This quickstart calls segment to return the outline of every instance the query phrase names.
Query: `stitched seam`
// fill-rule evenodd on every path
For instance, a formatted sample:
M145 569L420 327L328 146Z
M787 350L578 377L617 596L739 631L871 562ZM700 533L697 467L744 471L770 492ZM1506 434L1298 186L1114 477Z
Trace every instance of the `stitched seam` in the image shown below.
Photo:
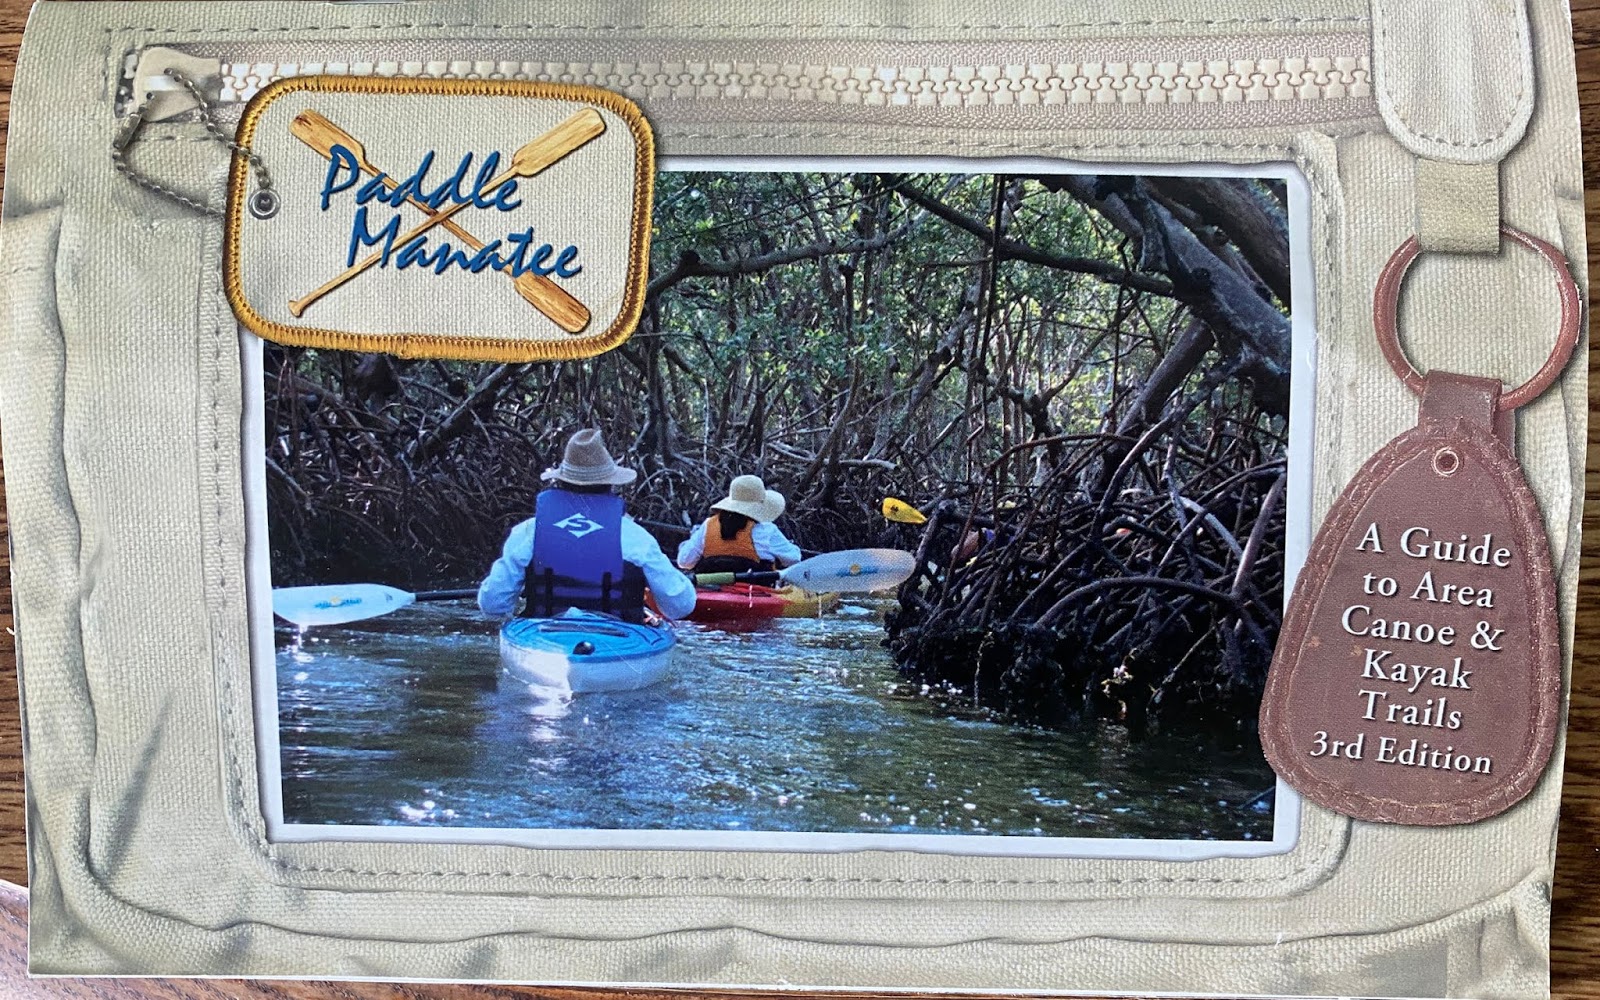
M238 729L232 703L232 685L223 671L227 705L223 749L234 777L233 805L254 846L267 862L282 872L363 877L438 877L540 880L570 884L656 884L691 883L784 885L1026 886L1137 885L1262 885L1286 882L1324 863L1320 854L1278 875L1261 877L1183 876L1151 876L1024 879L795 876L776 877L693 874L576 875L558 872L374 869L291 863L283 859L244 816L241 769L236 748ZM1051 148L1063 153L1074 149L1111 149L1148 150L1202 147L1222 149L1245 149L1270 153L1295 162L1318 192L1320 172L1296 152L1293 145L1233 143L1119 144L1072 144L962 143L953 140L948 144L984 148ZM678 138L859 138L861 132L721 135L672 132ZM221 415L214 395L212 411L215 458L220 472ZM1325 222L1325 260L1332 261L1334 217L1330 207ZM218 512L217 547L220 555L223 550L220 528L221 492L219 475L216 481ZM1331 829L1332 838L1312 849L1324 853L1338 832ZM218 330L215 349L220 362L221 334ZM221 386L220 364L213 384Z
M1072 143L1049 141L1026 143L1009 141L985 142L957 139L912 138L886 137L863 130L834 132L736 133L676 131L663 133L667 137L679 139L778 140L809 139L868 139L877 144L1002 150L1048 150L1058 152L1077 150L1128 150L1216 149L1247 150L1289 159L1294 158L1293 144L1211 142L1203 141L1168 143L1126 143L1122 142Z
M1528 78L1522 73L1523 65L1518 59L1518 76L1519 80L1512 107L1498 131L1483 139L1457 142L1446 137L1421 131L1413 124L1411 115L1396 97L1393 89L1387 85L1388 75L1381 67L1387 62L1386 54L1389 50L1389 17L1376 18L1382 43L1378 52L1374 53L1374 77L1388 98L1395 115L1412 135L1418 138L1459 149L1475 149L1498 141L1511 131L1518 117L1517 111L1527 90ZM1522 34L1514 27L1513 34L1520 39Z
M201 136L171 135L161 135L151 136L141 135L138 140L139 145L161 142L180 142L200 144L208 144L216 142L210 135Z
M796 876L735 876L711 874L679 875L653 874L627 875L576 875L550 872L429 870L380 870L307 866L275 861L278 868L300 872L362 876L392 876L502 878L537 879L568 883L639 883L712 882L730 884L815 885L1043 886L1169 884L1210 884L1253 885L1286 880L1317 865L1309 862L1281 876L1266 878L1240 877L1157 876L1020 879ZM1085 860L1078 858L1063 858L1062 860Z
M222 528L225 498L222 487L223 453L223 425L220 399L223 382L223 338L228 324L217 321L211 323L212 365L210 414L212 423L213 531L216 541L216 583L222 596L221 615L212 621L214 667L222 692L222 726L236 738L241 729L234 704L235 692L232 674L237 665L231 662L215 662L227 659L222 652L227 646L221 623L233 613L232 594L225 570L227 554ZM246 808L244 767L230 739L226 739L230 802L234 810L233 819L246 833L256 851L271 858L270 845ZM221 295L222 241L211 225L205 228L205 268L204 292L214 310ZM247 727L253 742L254 727Z
M542 22L475 23L434 21L428 22L371 23L363 25L327 25L186 27L180 28L151 25L126 25L103 28L105 34L128 32L169 35L214 33L221 34L252 34L329 31L430 30L572 30L618 32L658 30L894 30L898 31L939 30L962 31L985 30L995 31L1178 26L1201 27L1284 25L1364 25L1371 22L1367 16L1352 15L1335 17L1283 17L1188 19L1160 19L1019 23L914 24L879 22L710 22L696 23L666 22L623 24L597 24Z

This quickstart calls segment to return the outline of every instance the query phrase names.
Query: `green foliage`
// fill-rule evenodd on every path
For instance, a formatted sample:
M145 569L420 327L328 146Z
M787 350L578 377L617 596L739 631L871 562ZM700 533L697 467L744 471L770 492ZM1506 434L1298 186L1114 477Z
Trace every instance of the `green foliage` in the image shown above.
M1129 237L1071 195L1034 180L1001 176L751 173L663 173L657 189L652 278L683 274L655 290L640 330L623 348L584 362L526 365L497 380L497 366L443 361L412 362L311 350L271 350L267 367L276 565L299 580L350 575L352 560L406 583L442 571L467 580L491 557L501 532L530 509L540 469L556 460L564 436L582 426L601 426L613 448L646 473L631 502L641 516L667 526L697 521L734 473L756 472L790 495L790 530L813 547L873 541L884 525L870 513L885 493L922 503L971 496L995 477L1021 486L1036 473L1033 450L1000 458L1040 434L1089 434L1114 424L1132 392L1166 353L1189 314L1176 301L1093 276L991 253L991 240L935 216L907 196L920 191L989 232L1042 251L1137 270ZM1228 380L1217 390L1218 409L1249 409L1243 390ZM1186 419L1198 429L1217 408L1201 406ZM1274 435L1282 429L1270 418L1244 416ZM1183 391L1200 389L1205 371L1194 372Z

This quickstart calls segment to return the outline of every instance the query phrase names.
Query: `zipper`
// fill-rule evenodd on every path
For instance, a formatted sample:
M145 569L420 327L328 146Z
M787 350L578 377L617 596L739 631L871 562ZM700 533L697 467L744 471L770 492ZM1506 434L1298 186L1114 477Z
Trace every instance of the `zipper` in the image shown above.
M128 110L134 96L171 90L162 70L178 63L219 106L244 104L270 83L289 78L320 74L409 78L524 80L588 84L615 91L637 101L724 100L940 109L1096 106L1253 105L1318 106L1319 112L1340 118L1377 113L1371 94L1369 38L1363 33L1343 32L1328 37L1164 39L1059 44L1083 57L1023 63L950 58L947 53L906 51L907 58L857 63L739 60L721 58L652 60L635 55L643 44L619 51L619 59L531 60L517 58L534 45L528 42L380 42L390 59L341 50L320 42L252 49L232 45L147 48L129 53L118 101L119 113ZM178 100L168 99L153 119L176 116ZM462 50L448 53L423 51L423 46Z

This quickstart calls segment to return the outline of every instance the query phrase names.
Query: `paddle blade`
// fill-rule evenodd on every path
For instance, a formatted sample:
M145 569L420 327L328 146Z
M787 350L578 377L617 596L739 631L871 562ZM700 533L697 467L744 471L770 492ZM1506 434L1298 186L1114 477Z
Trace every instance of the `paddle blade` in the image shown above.
M543 135L517 150L512 159L512 169L517 176L534 176L606 132L606 122L594 108L584 108ZM492 190L485 193L493 194Z
M883 499L881 510L884 517L893 522L917 525L926 523L927 519L925 515L917 509L904 501L891 497Z
M343 146L360 165L365 162L366 155L362 145L345 131L317 111L308 109L296 116L291 123L289 132L326 159L332 159L335 146Z
M278 588L273 591L273 614L301 627L342 624L374 618L407 607L415 601L415 595L394 588L371 584Z
M782 581L813 594L840 592L869 592L893 589L907 580L915 570L916 560L912 553L890 549L862 549L823 554L800 562L781 572Z

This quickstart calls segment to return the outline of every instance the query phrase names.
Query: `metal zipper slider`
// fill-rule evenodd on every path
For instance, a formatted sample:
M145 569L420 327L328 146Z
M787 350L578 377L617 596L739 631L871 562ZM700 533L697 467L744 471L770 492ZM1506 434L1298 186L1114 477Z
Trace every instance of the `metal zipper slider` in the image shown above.
M193 56L175 49L153 46L141 53L131 82L132 98L144 121L162 121L171 119L200 107L191 90L178 82L168 71L175 70L185 79L193 82L200 93L214 101L221 97L222 64L220 60Z

